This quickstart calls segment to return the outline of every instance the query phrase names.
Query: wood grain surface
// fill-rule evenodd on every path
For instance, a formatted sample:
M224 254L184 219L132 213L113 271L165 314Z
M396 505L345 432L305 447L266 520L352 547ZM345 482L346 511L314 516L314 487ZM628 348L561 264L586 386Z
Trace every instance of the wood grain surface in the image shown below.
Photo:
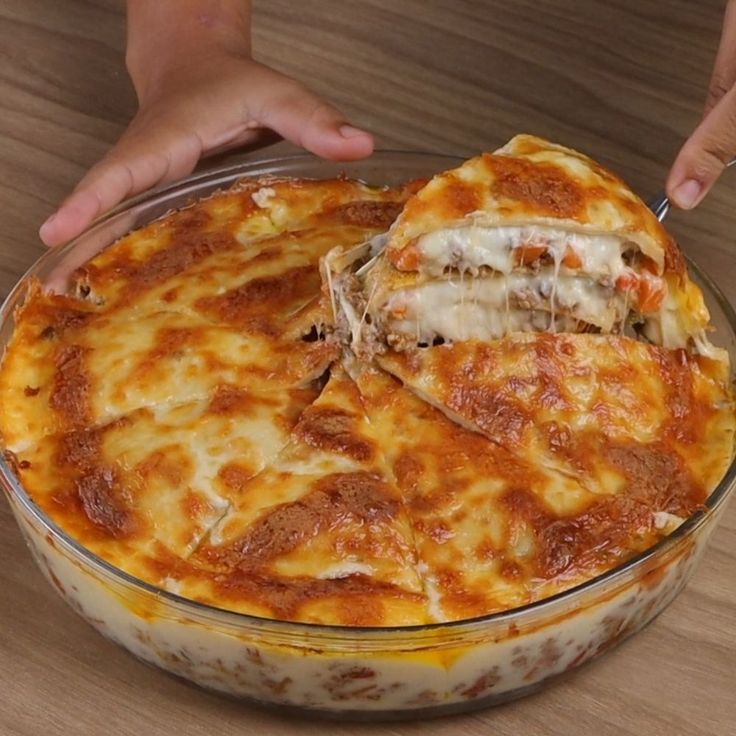
M378 135L380 146L464 154L495 147L519 130L540 134L581 149L611 166L645 196L660 189L670 161L699 116L718 39L723 0L599 0L582 2L561 0L264 0L256 3L255 48L259 59L309 83ZM58 598L36 569L5 503L0 501L0 732L3 736L239 734L469 734L555 734L728 736L736 731L736 504L732 504L712 541L696 577L679 599L643 633L558 686L519 702L480 713L422 723L357 725L294 719L205 693L144 665L96 634ZM35 233L39 224L88 167L112 144L135 109L135 99L123 66L124 30L123 2L116 0L1 0L0 17L0 292L3 296L43 249ZM705 267L727 294L736 296L736 172L732 172L694 214L674 213L670 223L683 248ZM280 143L268 155L289 149Z

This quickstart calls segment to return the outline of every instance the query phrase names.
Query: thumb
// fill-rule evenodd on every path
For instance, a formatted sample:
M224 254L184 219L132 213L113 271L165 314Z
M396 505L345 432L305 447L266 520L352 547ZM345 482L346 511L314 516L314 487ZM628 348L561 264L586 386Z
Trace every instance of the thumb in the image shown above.
M732 86L728 91L707 114L681 149L669 174L666 186L667 193L674 204L683 209L690 209L699 204L736 153L736 86Z
M372 135L349 124L343 114L298 82L262 66L263 79L259 80L261 88L264 92L260 108L252 109L252 117L257 124L271 129L287 140L323 158L334 160L354 160L368 157L373 151L374 143Z

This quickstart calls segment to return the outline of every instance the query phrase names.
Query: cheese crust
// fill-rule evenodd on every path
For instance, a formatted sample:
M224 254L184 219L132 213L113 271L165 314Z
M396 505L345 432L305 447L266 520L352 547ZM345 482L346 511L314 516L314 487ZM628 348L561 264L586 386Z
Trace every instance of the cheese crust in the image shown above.
M0 435L7 458L35 504L83 546L122 570L165 590L212 606L268 618L352 626L398 626L464 619L525 605L574 586L622 563L663 538L703 504L733 458L734 415L727 362L615 335L518 333L490 341L483 332L451 344L382 354L375 363L358 362L339 339L324 259L382 246L382 234L391 229L383 263L398 278L417 279L391 263L414 232L423 181L392 189L345 180L315 181L267 178L246 181L130 233L77 269L69 294L53 294L32 283L0 366ZM653 231L632 221L630 230L661 270L685 279L677 253ZM602 234L596 268L602 273L616 261ZM500 303L489 280L483 312ZM513 306L526 319L539 308L519 302ZM431 267L422 288L432 288Z

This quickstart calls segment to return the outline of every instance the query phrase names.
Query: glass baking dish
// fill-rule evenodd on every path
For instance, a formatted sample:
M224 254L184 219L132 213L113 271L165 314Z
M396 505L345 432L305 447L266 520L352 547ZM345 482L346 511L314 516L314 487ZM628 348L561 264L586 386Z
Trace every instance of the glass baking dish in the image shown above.
M97 630L142 659L204 687L284 709L369 720L435 716L485 707L528 694L611 648L649 622L669 604L688 581L736 485L736 462L732 464L704 507L659 544L625 564L582 585L532 605L471 620L401 628L353 628L275 621L221 610L183 598L131 577L83 548L38 509L0 455L0 482L35 560L49 581L71 606ZM325 179L341 173L375 184L392 184L444 170L460 162L456 158L432 154L381 152L362 162L336 165L305 155L240 164L197 175L162 190L137 197L116 209L67 246L48 252L27 272L0 309L0 349L6 347L14 328L13 313L24 298L29 277L35 277L56 290L63 289L66 274L126 232L247 176L272 174ZM692 276L703 290L717 330L713 342L729 350L732 362L736 361L736 315L718 288L691 263Z

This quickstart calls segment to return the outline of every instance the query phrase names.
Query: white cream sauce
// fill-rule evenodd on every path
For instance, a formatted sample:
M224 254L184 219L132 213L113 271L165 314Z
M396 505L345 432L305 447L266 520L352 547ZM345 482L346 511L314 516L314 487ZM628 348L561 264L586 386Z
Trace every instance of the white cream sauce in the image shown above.
M668 291L665 296L661 308L655 313L646 317L642 331L645 337L652 343L670 349L684 348L688 346L690 336L682 322L681 309L674 294ZM693 336L693 341L698 354L716 359L723 359L723 351L713 346L707 339L704 332Z
M516 250L522 247L536 245L545 245L556 262L561 263L568 247L579 257L584 273L597 278L608 277L614 280L628 270L622 255L629 245L620 238L607 234L590 234L536 226L489 227L473 225L467 227L439 230L420 237L417 244L421 257L421 272L440 276L448 267L475 272L484 266L505 274L511 273L517 266Z

